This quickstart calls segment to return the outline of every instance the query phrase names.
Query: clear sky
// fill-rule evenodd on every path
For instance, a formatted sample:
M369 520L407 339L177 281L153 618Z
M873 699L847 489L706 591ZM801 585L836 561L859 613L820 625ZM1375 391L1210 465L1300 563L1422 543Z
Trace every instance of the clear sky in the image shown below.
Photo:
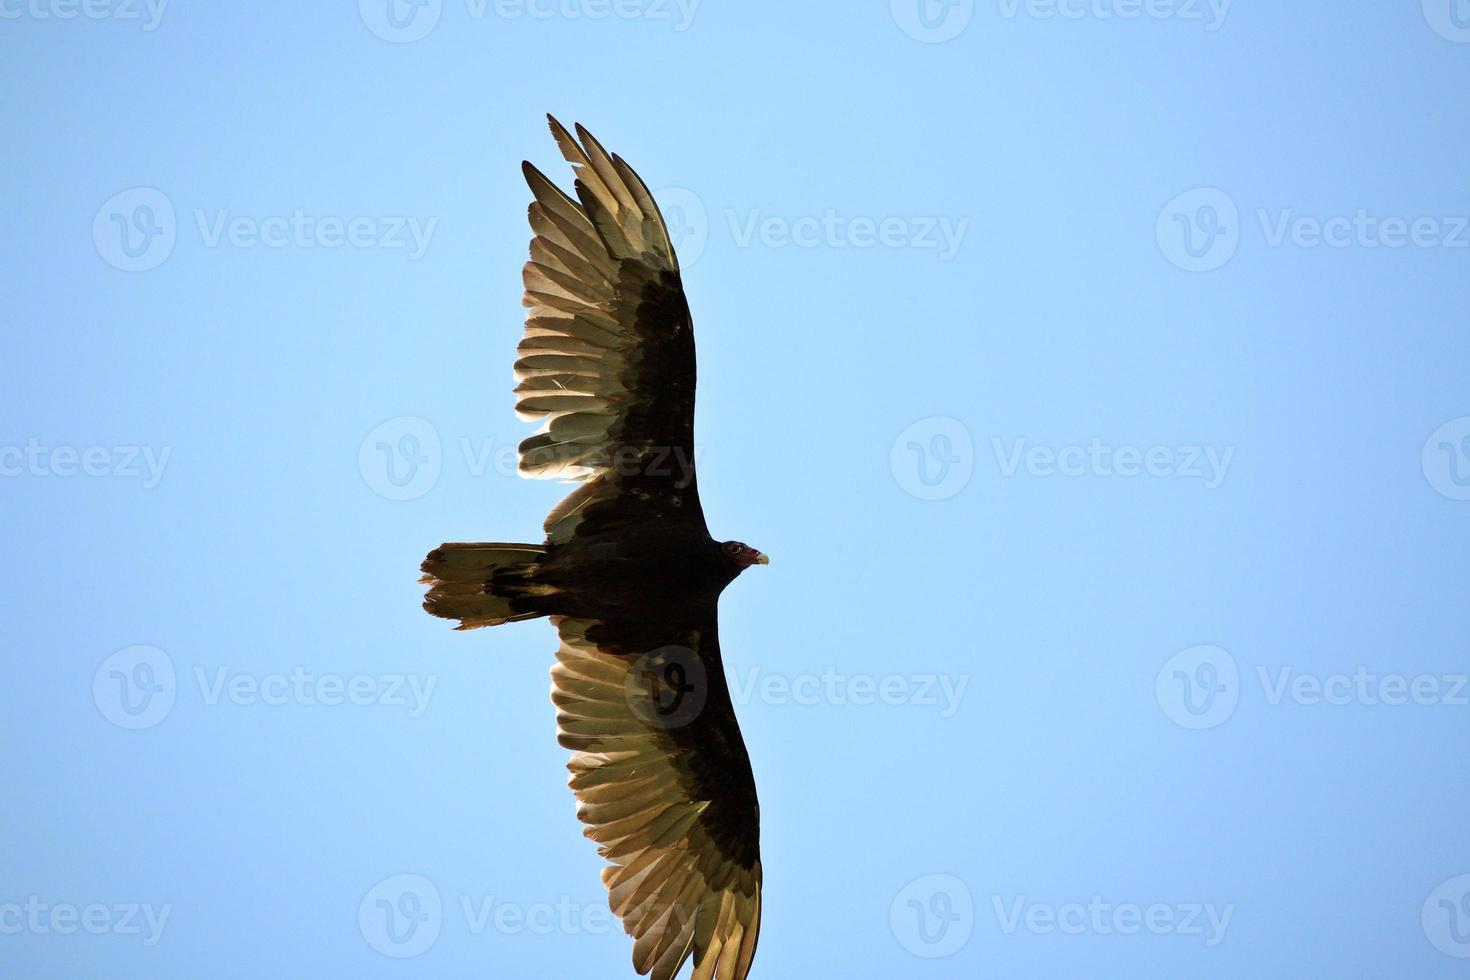
M515 478L511 371L527 242L522 157L568 184L542 115L584 122L655 187L677 230L700 344L700 485L713 529L773 555L724 596L722 641L762 799L767 908L756 977L1457 978L1470 955L1469 687L1470 365L1470 7L1461 0L1289 4L1175 0L907 0L796 4L751 0L375 0L299 3L1 0L0 522L6 618L0 709L0 977L548 978L628 976L629 942L608 916L594 846L579 835L547 691L554 636L541 621L459 635L419 611L418 561L441 540L531 540L564 488Z

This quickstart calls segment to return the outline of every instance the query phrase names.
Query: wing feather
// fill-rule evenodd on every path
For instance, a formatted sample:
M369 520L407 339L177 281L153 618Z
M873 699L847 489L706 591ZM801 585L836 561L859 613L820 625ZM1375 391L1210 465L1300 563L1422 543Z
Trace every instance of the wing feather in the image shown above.
M687 961L694 960L693 976L717 980L745 980L750 968L759 922L762 875L758 851L758 810L750 768L723 676L715 624L666 638L690 652L692 672L679 683L695 685L702 699L695 714L665 717L649 706L666 704L663 674L639 669L649 651L628 648L615 625L554 616L561 640L552 674L552 699L558 710L559 742L573 751L570 783L578 799L578 816L610 865L602 872L611 908L634 939L633 964L638 973L660 980L672 980Z
M606 521L620 526L637 517L704 523L694 476L693 422L695 367L692 327L672 240L650 190L626 162L610 153L579 124L573 133L548 116L554 139L575 173L575 196L566 193L531 163L522 166L534 199L528 213L534 234L523 276L528 319L515 368L518 417L543 423L539 432L521 443L519 470L528 477L572 479L593 488L555 510L545 525L550 541L596 532ZM576 518L565 522L557 512L575 507Z

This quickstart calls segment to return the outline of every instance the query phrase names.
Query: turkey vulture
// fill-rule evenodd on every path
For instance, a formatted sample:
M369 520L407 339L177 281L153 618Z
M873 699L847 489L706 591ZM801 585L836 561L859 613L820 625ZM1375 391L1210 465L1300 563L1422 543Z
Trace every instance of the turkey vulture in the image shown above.
M758 841L759 808L753 776L723 671L717 628L718 597L744 569L769 559L743 542L713 540L707 529L695 481L693 427L696 370L692 323L667 225L645 184L619 156L611 155L579 124L574 137L549 116L553 137L576 174L574 200L528 162L522 168L532 191L530 260L522 271L528 317L515 368L517 414L545 424L519 447L519 473L530 478L565 478L582 484L548 514L544 544L446 543L430 552L422 565L426 611L470 629L549 615L561 641L551 673L560 744L573 751L569 766L580 819L610 865L602 871L612 909L634 940L633 964L638 974L671 980L692 956L694 980L743 980L751 968L759 930L762 878Z

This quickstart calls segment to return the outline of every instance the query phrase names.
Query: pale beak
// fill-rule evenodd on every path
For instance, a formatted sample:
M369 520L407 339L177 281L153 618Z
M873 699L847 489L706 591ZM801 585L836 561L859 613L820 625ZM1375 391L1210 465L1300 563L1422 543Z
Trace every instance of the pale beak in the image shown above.
M755 564L766 565L770 564L769 556L763 553L759 553L754 562Z

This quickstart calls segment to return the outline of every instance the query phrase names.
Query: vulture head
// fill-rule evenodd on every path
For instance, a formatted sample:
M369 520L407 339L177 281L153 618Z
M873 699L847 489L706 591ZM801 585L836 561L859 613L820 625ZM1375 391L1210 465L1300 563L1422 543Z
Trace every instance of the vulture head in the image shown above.
M769 564L768 556L753 548L741 542L732 540L723 543L721 547L724 555L735 567L735 575L754 564L765 565Z

